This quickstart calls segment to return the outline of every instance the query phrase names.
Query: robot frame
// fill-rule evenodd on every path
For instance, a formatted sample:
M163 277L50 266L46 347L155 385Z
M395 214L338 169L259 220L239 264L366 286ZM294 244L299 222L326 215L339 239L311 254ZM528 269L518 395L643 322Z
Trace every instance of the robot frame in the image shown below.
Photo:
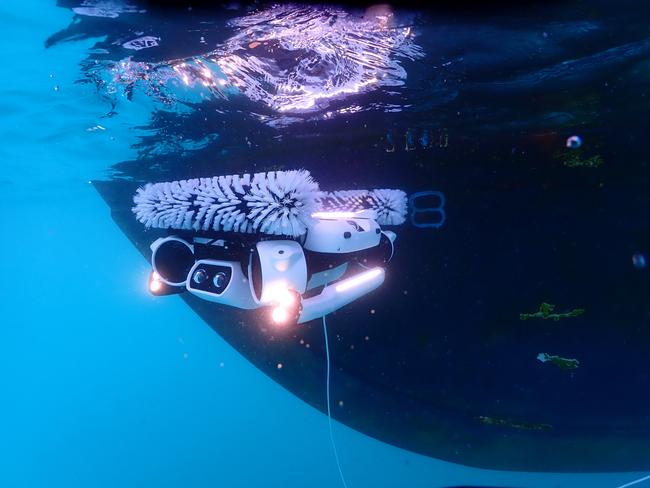
M136 193L134 212L146 227L168 228L168 236L158 238L151 243L151 270L149 278L149 291L156 296L187 293L214 303L244 309L264 309L275 324L300 324L323 317L351 303L382 285L385 279L385 267L393 256L396 233L382 229L378 220L389 224L403 223L407 196L399 190L358 190L329 193L320 192L307 171L302 171L262 173L240 177L221 177L148 185ZM264 214L254 213L262 207Z

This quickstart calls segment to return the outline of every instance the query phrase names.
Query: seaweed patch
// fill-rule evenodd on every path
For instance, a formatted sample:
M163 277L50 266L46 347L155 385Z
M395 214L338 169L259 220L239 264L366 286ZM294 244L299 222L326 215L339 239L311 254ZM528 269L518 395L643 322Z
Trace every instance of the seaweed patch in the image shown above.
M506 427L519 430L534 431L544 431L552 429L553 425L542 423L520 422L486 416L479 416L475 418L482 424Z
M561 369L569 370L578 368L580 363L577 359L564 358L559 356L554 355L550 355L547 353L541 353L536 357L539 361L544 363L549 362L554 365Z
M521 313L519 317L521 321L525 320L538 318L540 319L558 321L563 318L567 318L576 317L585 314L585 309L579 308L573 309L567 312L558 313L554 312L555 308L555 305L543 302L540 306L537 312L531 313Z

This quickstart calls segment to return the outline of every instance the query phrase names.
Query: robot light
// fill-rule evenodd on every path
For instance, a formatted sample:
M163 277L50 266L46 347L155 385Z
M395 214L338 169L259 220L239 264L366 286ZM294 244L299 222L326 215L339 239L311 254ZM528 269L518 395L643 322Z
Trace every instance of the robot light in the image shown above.
M354 218L359 212L332 211L334 212L316 212L311 214L312 218L325 219L339 219Z
M378 276L382 273L382 268L373 268L354 277L346 280L335 287L336 291L340 293L356 287Z
M274 323L280 325L287 323L299 314L300 310L300 304L299 295L294 291L289 288L285 282L278 282L273 284L264 290L262 302L273 306L271 317Z
M272 284L265 288L263 292L261 303L277 305L289 308L294 306L297 303L296 292L292 291L285 282L281 281Z
M290 290L286 289L283 293L279 294L276 298L276 301L280 306L288 308L295 306L297 300L294 294Z
M262 294L261 302L265 304L278 304L283 302L290 293L289 289L287 285L284 281L277 281L279 282L272 283L264 287Z
M156 274L158 273L154 274L149 284L149 288L150 292L154 294L158 293L162 289L162 285L161 281L157 278Z
M283 324L287 322L289 318L289 311L284 306L278 306L273 309L272 313L272 317L273 321L277 324Z

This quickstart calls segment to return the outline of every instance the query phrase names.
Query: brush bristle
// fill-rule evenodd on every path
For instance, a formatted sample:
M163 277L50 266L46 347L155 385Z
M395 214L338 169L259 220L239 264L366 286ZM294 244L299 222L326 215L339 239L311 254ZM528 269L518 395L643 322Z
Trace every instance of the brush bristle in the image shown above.
M294 170L263 173L213 177L149 184L139 189L134 197L133 211L137 219L147 227L210 231L228 231L244 233L261 233L296 237L304 234L314 211L318 210L317 199L320 193L317 186L307 170Z
M376 220L379 225L398 225L405 222L407 211L407 196L403 191L392 189L376 189L374 190L348 190L329 192L323 193L319 200L319 204L322 210L327 211L352 211L365 210L369 209L374 211L376 215Z

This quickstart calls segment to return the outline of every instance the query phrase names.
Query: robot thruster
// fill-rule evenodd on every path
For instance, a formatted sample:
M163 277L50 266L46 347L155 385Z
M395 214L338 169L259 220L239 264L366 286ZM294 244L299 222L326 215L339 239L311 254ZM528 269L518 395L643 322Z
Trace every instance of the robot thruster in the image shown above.
M205 178L150 184L136 191L133 211L139 221L149 228L167 229L170 234L151 243L152 265L149 288L155 296L187 292L205 300L242 309L269 308L273 321L280 323L302 323L322 317L350 303L380 286L385 279L385 266L392 257L396 233L382 229L380 225L398 225L405 221L407 198L403 191L389 189L322 192L307 170L296 170Z

